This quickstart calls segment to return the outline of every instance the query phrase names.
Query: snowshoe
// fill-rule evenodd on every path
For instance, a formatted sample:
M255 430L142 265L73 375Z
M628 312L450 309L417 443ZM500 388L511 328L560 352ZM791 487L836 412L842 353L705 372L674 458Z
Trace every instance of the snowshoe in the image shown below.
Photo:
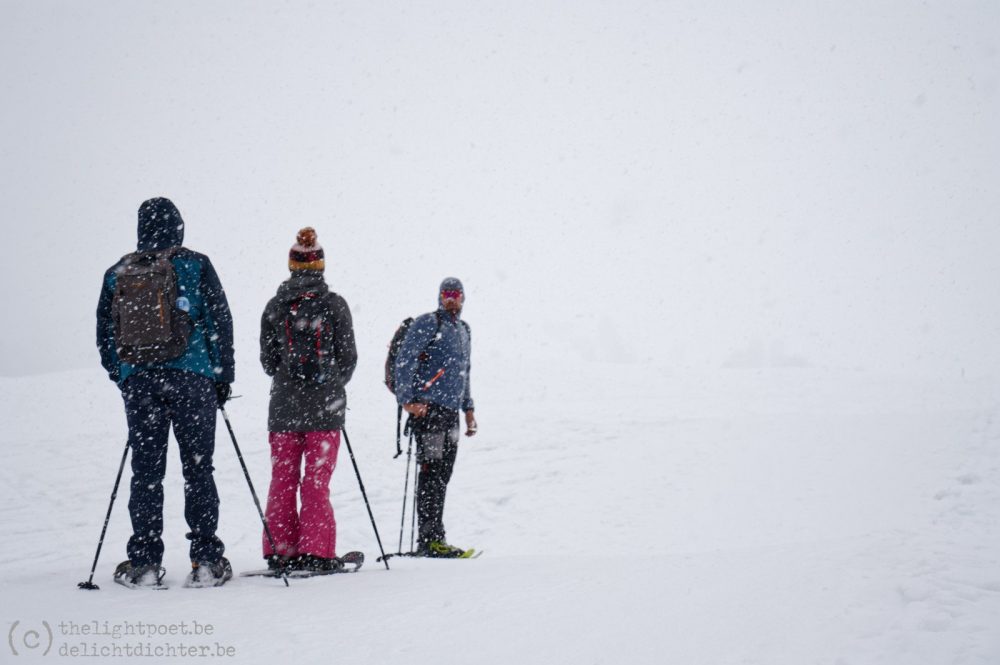
M356 551L352 551L334 559L326 559L305 555L298 557L293 565L286 569L287 577L298 579L332 574L357 572L362 566L364 562L364 553ZM269 568L265 569L240 572L242 577L282 577L282 571ZM305 565L312 565L312 568L304 568Z
M231 565L227 558L223 557L218 562L192 562L192 570L183 585L188 588L196 588L215 587L223 585L233 577L233 573Z
M335 573L340 571L344 566L343 561L336 557L328 558L307 554L300 556L295 570L312 573Z
M418 550L419 555L432 558L462 558L465 554L465 550L451 545L443 541L431 541L424 546L421 546Z
M166 569L158 565L133 566L129 560L125 560L116 567L113 576L114 582L131 589L163 590L168 588L162 584Z

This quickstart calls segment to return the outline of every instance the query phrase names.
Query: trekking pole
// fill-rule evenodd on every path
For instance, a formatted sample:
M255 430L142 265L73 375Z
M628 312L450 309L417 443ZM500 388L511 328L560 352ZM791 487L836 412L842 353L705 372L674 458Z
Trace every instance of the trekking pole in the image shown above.
M346 429L342 429L344 438L359 484L360 488L380 550L382 556L382 560L387 570L390 569L381 541L370 505L367 496L356 460L347 434Z
M246 479L266 535L272 551L277 553L277 549L270 530L265 518L246 465L229 419L223 405L220 403L219 408L222 413L244 474ZM290 586L285 568L281 568L281 575L286 587Z
M93 579L100 554L112 512L112 510L116 497L130 445L127 441L126 444L116 478L110 500L107 513L97 547L89 579L87 581L78 583L78 588L89 590L99 590L99 586L93 583Z
M411 552L415 551L415 542L414 540L416 528L418 505L418 482L419 460L419 454L418 458L414 465L413 495L411 513Z
M402 554L402 547L405 524L405 520L406 508L409 491L409 474L412 452L413 435L409 437L409 443L407 451L407 460L406 469L404 477L404 490L399 541L398 551L397 554Z
M397 458L402 454L401 445L400 447L401 435L402 405L397 405L397 425L396 440L397 452L393 459ZM408 468L407 473L408 475Z

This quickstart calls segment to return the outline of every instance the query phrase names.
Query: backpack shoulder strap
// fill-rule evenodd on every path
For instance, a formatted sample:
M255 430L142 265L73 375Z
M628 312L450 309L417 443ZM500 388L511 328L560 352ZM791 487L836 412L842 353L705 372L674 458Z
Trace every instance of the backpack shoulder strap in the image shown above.
M171 260L178 254L187 249L181 246L174 246L164 250L142 251L137 250L126 254L120 259L119 263L125 266L143 257L164 258Z
M443 323L441 313L435 310L434 314L436 323L435 332L431 337L425 348L425 351L430 348L430 347L438 338L440 334Z
M339 294L329 289L328 292L323 295L322 299L327 311L331 316L335 317L339 314L337 311L342 301L346 306L346 302Z
M177 255L186 250L186 248L179 246L174 246L162 251L161 256L167 260L171 260L177 256Z

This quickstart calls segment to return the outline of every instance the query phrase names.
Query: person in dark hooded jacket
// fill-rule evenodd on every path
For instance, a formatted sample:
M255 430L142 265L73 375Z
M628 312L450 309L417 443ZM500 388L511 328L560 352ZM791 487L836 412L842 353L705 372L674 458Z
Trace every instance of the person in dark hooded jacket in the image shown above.
M182 247L184 223L176 206L165 197L147 200L139 207L137 251L122 258L105 272L97 312L97 342L103 367L122 393L128 424L132 474L129 505L133 534L127 544L128 559L116 568L115 580L128 586L157 586L163 575L163 491L169 431L172 425L179 447L185 486L185 517L188 522L192 570L187 580L187 586L218 586L232 577L232 569L224 556L224 543L217 537L219 498L213 475L216 411L229 397L234 376L232 319L225 293L211 261L204 255ZM153 311L163 320L170 319L178 325L170 331L184 330L176 350L145 358L125 341L129 306L121 299L130 297L126 289L131 269L160 259L170 270L175 302L165 302L161 292L153 300Z
M272 474L267 503L267 522L275 542L275 551L264 534L262 552L271 569L291 568L327 571L343 566L336 554L336 523L329 497L329 484L336 464L346 409L346 387L358 361L350 309L342 297L330 291L324 279L325 257L313 228L301 229L289 254L290 278L281 284L275 296L267 303L261 319L260 358L265 373L272 378L268 419L269 443L271 448ZM297 511L297 498L302 506Z

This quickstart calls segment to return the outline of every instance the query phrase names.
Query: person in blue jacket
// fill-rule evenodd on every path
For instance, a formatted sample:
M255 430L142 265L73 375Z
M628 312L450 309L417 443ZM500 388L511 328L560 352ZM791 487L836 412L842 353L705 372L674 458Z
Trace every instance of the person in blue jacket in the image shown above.
M163 576L163 487L167 458L168 434L171 425L178 443L184 480L185 517L188 524L192 567L186 586L218 586L233 576L218 535L219 498L213 475L216 412L230 396L234 373L232 319L226 295L209 257L182 247L184 223L176 206L166 198L153 198L142 203L138 212L138 250L115 263L104 275L97 313L97 344L104 369L122 393L128 426L132 474L129 505L133 534L127 544L128 559L115 570L115 580L127 586L158 586ZM165 304L162 295L150 299L160 307L156 316L176 322L183 334L170 358L141 356L124 340L128 312L140 308L141 298L125 291L131 269L158 257L167 269L173 301ZM136 304L121 302L128 297L136 298Z
M471 390L471 338L469 325L460 318L465 298L463 284L456 278L445 278L438 289L438 310L416 318L407 332L397 357L395 382L397 400L410 416L408 425L415 434L419 467L417 490L417 512L419 520L419 538L418 555L436 557L460 557L464 551L447 543L443 517L446 492L457 456L460 428L459 410L465 413L466 436L473 436L477 429Z

